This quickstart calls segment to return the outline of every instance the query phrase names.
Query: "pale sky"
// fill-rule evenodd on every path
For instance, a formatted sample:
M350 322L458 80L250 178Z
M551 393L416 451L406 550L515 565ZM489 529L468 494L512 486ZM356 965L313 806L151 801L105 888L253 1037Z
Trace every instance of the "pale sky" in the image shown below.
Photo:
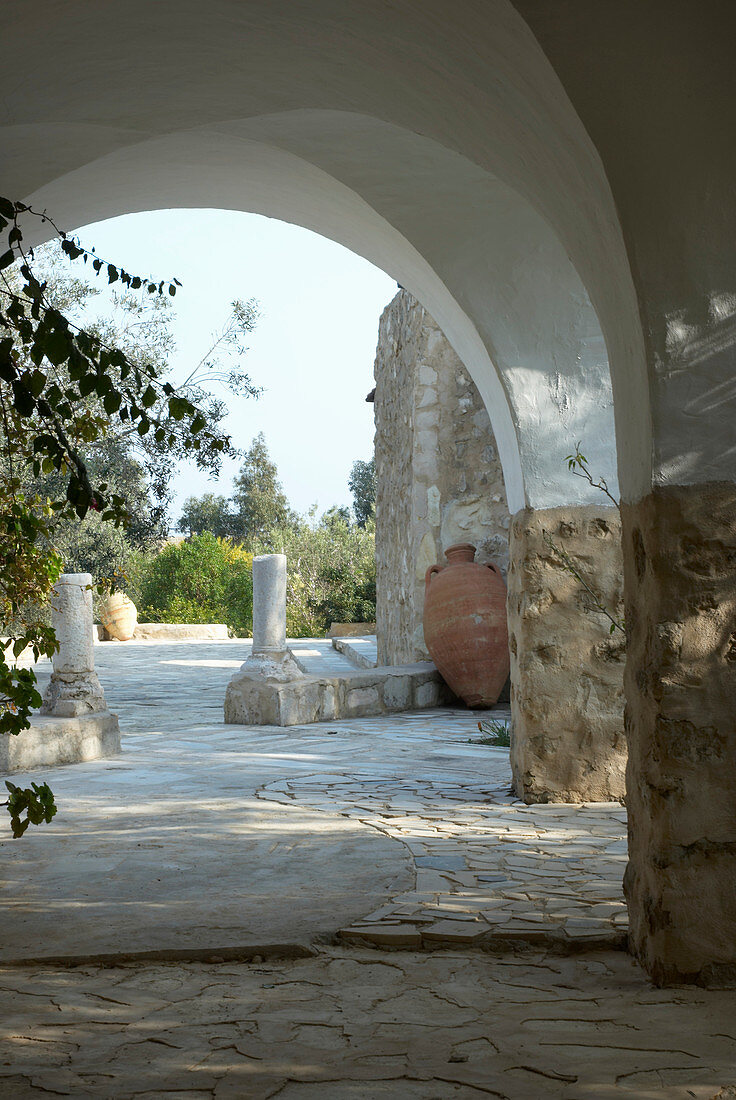
M172 383L185 377L208 349L210 335L224 324L232 298L259 300L262 314L243 364L255 384L265 389L259 400L237 398L225 391L231 411L224 427L242 449L262 430L292 507L303 513L315 502L320 509L352 503L346 480L354 459L369 459L373 452L373 408L364 398L373 387L373 364L380 313L397 291L396 283L384 273L345 248L301 228L257 215L215 210L172 210L129 215L85 227L77 232L82 242L111 263L118 263L132 273L163 278L177 277L183 283L174 300L177 351L173 361ZM175 524L184 498L210 491L228 495L238 462L225 461L219 482L212 482L189 463L175 479L170 521Z

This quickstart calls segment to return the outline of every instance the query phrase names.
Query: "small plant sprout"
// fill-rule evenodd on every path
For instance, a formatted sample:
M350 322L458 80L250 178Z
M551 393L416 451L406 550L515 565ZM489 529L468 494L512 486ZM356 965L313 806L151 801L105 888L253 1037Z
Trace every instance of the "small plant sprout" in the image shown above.
M586 580L570 555L552 539L548 532L543 532L543 539L546 544L560 560L564 569L574 577L584 590L588 599L587 610L603 615L609 622L609 633L620 632L625 635L626 629L624 620L617 617L605 606L598 595ZM600 477L596 480L590 472L587 458L581 453L580 441L576 444L574 452L566 456L567 467L573 474L586 480L588 484L604 493L617 509L620 504L610 492L605 478Z
M497 747L510 747L510 733L508 724L504 721L496 719L478 721L477 727L482 737L475 739L469 739L468 743L487 745Z

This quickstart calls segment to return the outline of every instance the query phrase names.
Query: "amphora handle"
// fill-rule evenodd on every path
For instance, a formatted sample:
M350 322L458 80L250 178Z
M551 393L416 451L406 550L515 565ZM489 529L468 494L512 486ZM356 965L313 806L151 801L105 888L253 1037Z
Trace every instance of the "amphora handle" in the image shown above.
M431 578L433 574L441 572L445 567L444 565L434 564L427 569L425 576L425 594L429 589Z

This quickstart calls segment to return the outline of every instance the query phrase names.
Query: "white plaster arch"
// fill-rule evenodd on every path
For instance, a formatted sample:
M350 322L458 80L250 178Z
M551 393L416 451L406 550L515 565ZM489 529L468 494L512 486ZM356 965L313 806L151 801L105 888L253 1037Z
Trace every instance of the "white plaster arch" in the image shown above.
M511 511L592 499L564 468L564 453L580 438L593 464L615 486L611 383L616 403L622 487L631 498L647 490L652 472L648 393L636 302L611 196L599 160L552 70L520 17L505 0L461 0L451 26L441 0L391 6L391 36L385 33L386 4L346 5L330 0L215 1L206 17L192 0L171 4L96 7L92 21L40 0L48 20L40 37L19 5L16 10L15 45L34 49L34 75L25 95L9 93L9 123L1 131L8 157L0 181L5 192L31 197L71 226L128 211L167 206L215 206L249 210L297 222L345 244L390 272L428 307L469 368L489 409L504 465ZM58 59L75 35L86 43L72 82ZM135 81L122 67L135 57Z

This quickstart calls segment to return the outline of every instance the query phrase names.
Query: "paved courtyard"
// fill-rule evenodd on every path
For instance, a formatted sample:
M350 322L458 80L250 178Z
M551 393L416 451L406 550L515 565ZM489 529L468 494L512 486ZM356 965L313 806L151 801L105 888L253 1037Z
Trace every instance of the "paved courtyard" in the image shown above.
M728 991L654 990L622 950L627 926L620 885L625 862L625 814L618 804L525 807L509 793L508 750L478 744L475 712L448 710L287 728L223 726L222 703L226 682L247 654L247 642L104 643L95 648L98 671L111 708L119 713L124 749L119 758L45 771L60 808L52 825L3 843L3 935L0 947L0 1079L7 1078L8 1095L323 1097L601 1097L621 1095L708 1098L736 1082L736 995ZM336 674L344 658L320 641L299 643L301 660Z

